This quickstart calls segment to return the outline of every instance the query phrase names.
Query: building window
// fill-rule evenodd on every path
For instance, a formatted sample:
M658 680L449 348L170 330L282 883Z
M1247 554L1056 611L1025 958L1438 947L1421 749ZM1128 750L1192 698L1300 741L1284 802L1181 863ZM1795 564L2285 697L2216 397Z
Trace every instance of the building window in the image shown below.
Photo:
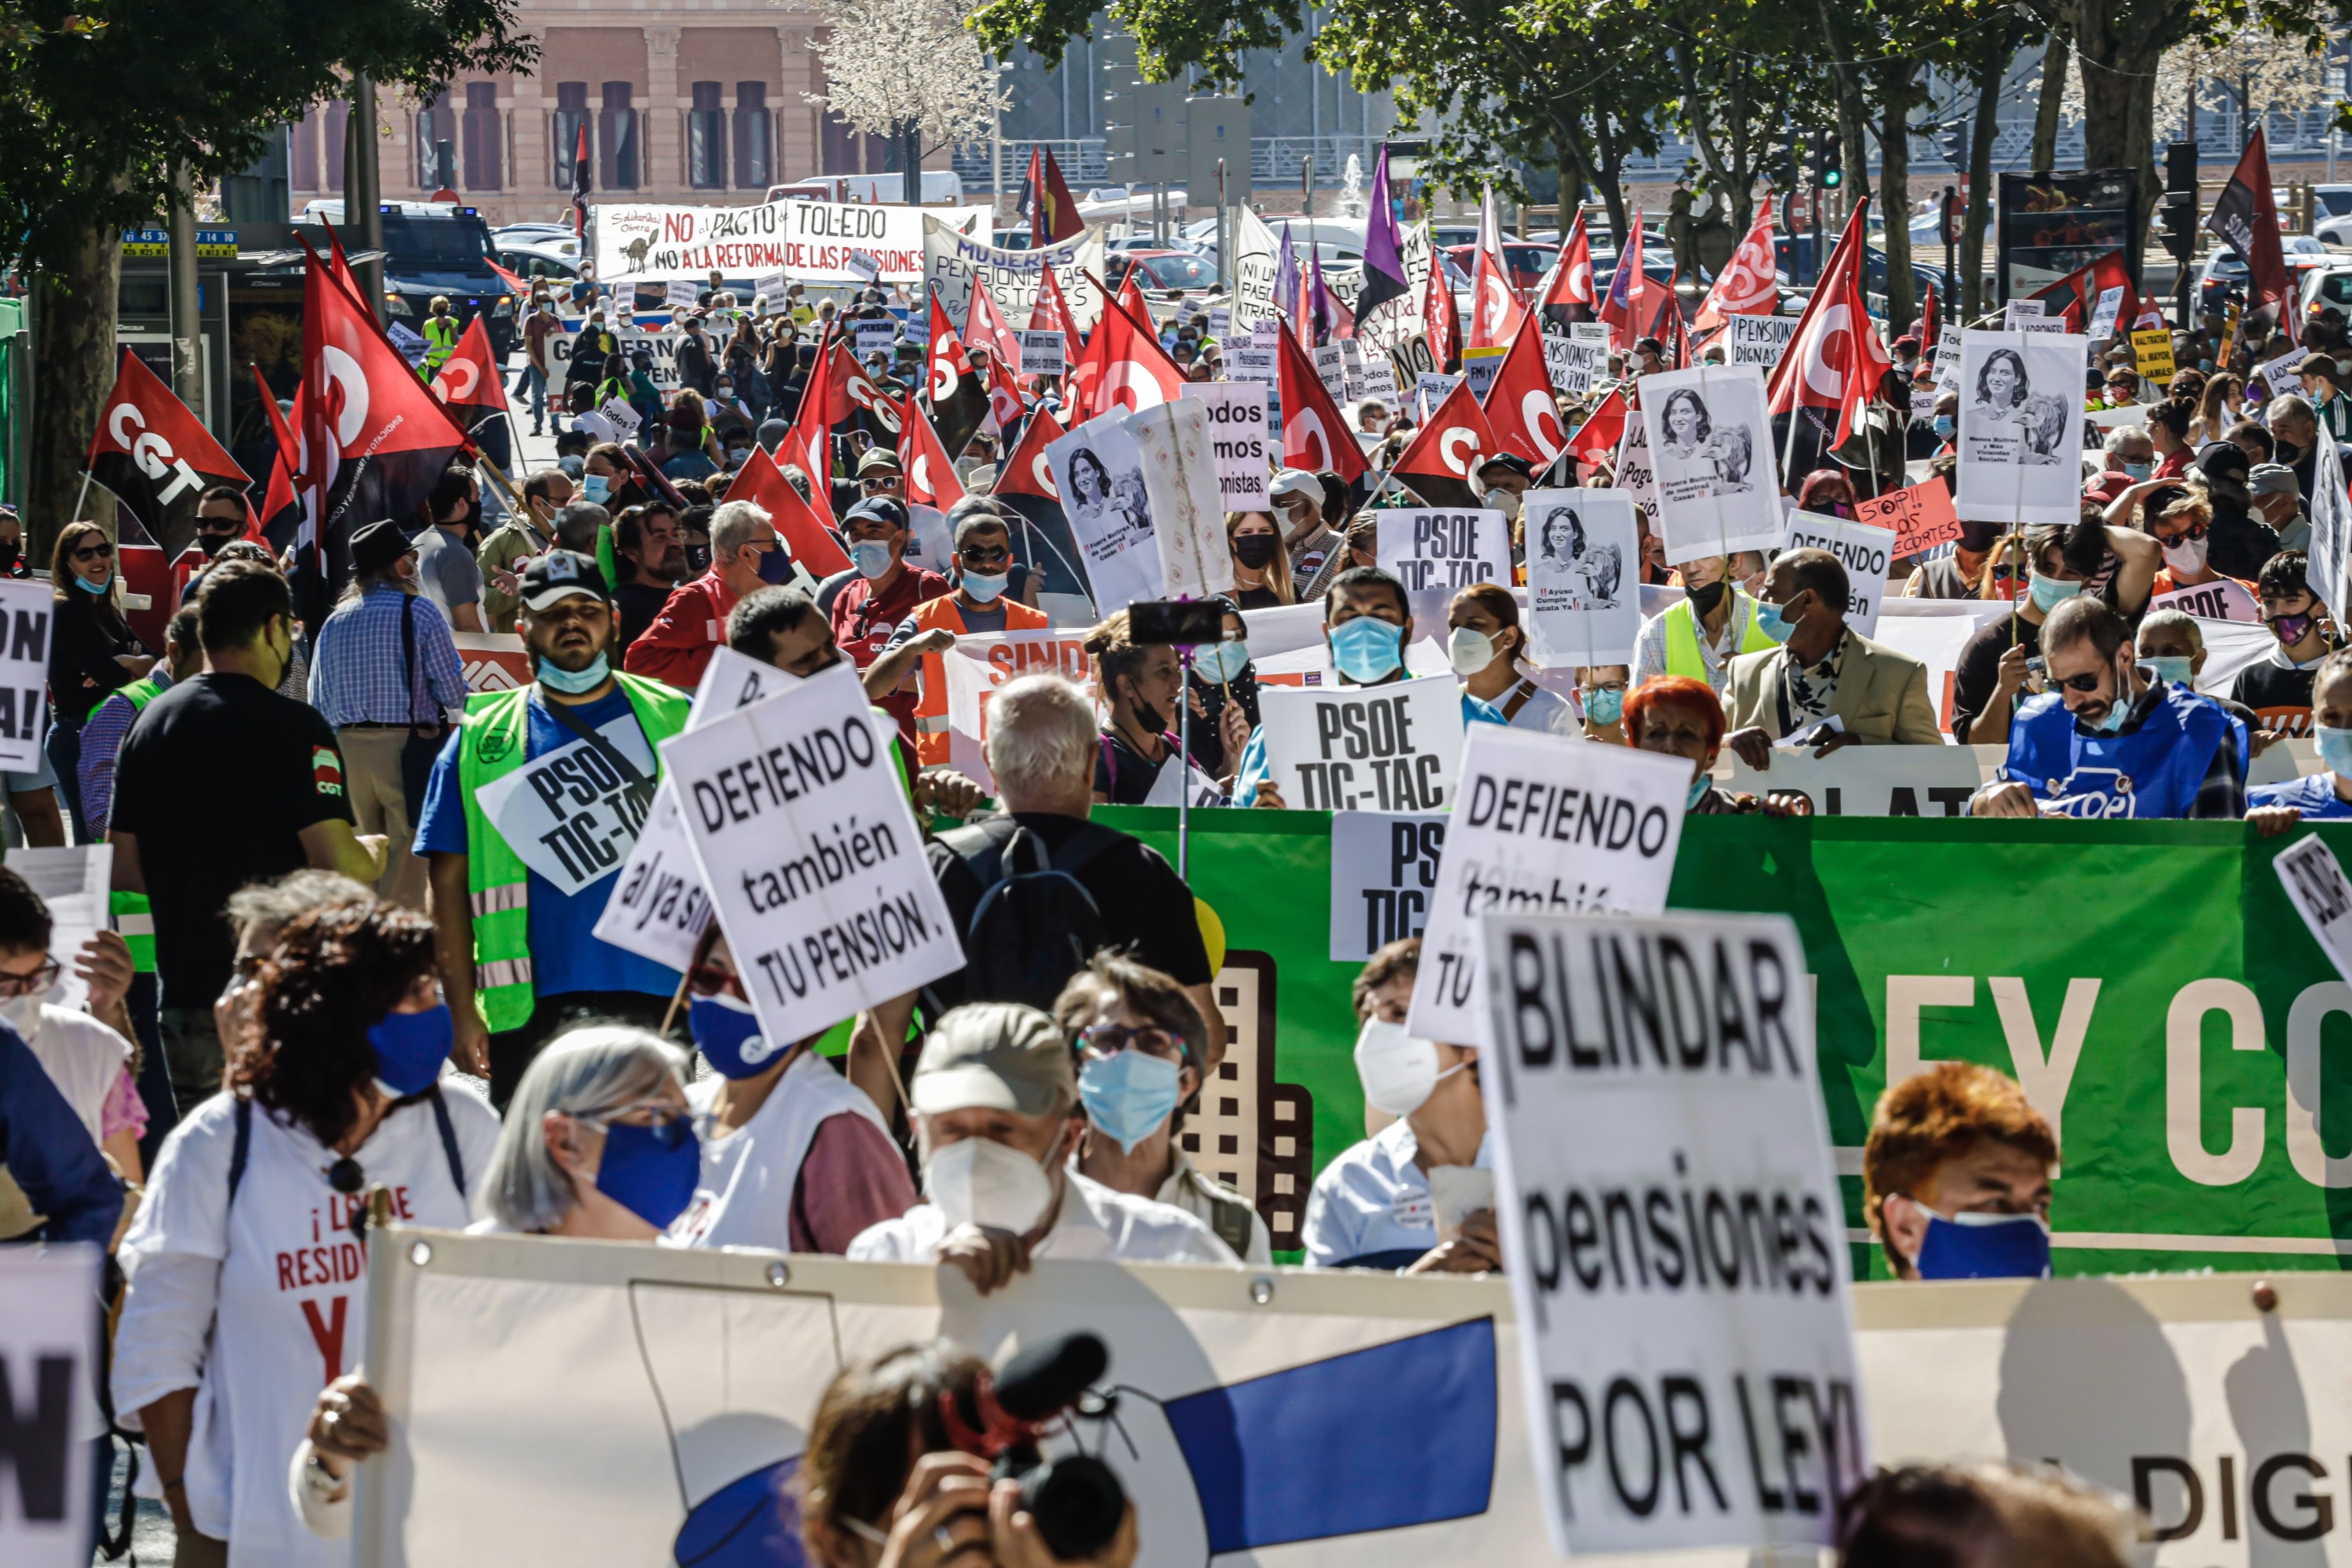
M767 84L761 81L738 82L733 127L733 141L737 184L740 188L764 191L774 180L772 154L773 143L772 115L767 104Z
M698 81L691 84L691 105L688 118L688 174L689 186L698 189L724 189L727 185L726 113L722 104L722 85L716 81Z
M440 151L446 146L451 150L447 163L455 163L456 114L446 89L432 102L416 112L415 119L414 146L418 189L428 193L454 183L456 173L454 166L444 168Z
M466 104L462 117L462 153L465 186L469 190L494 191L502 190L503 159L503 131L495 82L467 83Z
M583 133L588 127L587 86L584 82L558 82L557 87L557 105L553 117L553 184L560 191L572 190L575 177L574 163Z
M602 84L603 101L600 120L601 162L599 172L604 188L614 190L635 190L640 184L640 148L638 115L631 105L632 83L609 81Z

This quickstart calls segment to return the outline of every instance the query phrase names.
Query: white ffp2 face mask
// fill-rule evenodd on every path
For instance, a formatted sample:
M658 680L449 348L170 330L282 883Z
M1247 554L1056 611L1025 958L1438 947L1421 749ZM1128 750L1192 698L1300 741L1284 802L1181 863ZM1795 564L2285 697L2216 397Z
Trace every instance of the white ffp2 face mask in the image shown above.
M1448 655L1451 667L1459 675L1467 677L1486 668L1495 658L1495 647L1493 638L1468 626L1454 628L1448 638Z
M1354 1059L1368 1103L1385 1113L1401 1118L1410 1115L1426 1103L1441 1079L1461 1069L1461 1064L1443 1074L1439 1071L1437 1046L1432 1041L1407 1034L1402 1025L1370 1018L1363 1025L1354 1049Z
M972 1136L935 1150L924 1164L924 1186L930 1202L940 1208L950 1229L967 1223L1024 1234L1044 1213L1053 1195L1051 1181L1038 1162L1014 1149L988 1139Z
M40 1022L40 1010L47 998L47 993L34 993L0 1001L0 1018L29 1045Z

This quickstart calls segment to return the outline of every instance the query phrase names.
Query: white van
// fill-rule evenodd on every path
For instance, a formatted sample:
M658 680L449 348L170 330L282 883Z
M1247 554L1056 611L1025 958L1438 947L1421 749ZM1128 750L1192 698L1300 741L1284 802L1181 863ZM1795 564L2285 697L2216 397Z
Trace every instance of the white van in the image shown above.
M793 183L769 187L766 201L807 200L833 203L902 204L906 182L899 173L875 174L843 174L811 176ZM924 170L919 182L923 205L962 205L965 196L960 177L952 170Z

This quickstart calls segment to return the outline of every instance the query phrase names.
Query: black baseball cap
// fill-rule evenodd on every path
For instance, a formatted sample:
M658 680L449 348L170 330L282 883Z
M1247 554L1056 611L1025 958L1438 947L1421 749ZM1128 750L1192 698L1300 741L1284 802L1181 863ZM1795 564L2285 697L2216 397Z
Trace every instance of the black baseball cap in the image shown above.
M364 573L377 572L392 564L416 549L406 534L395 522L381 520L366 525L353 532L350 540L351 559L354 570Z
M554 550L532 560L520 576L520 596L524 606L533 611L543 611L569 595L584 595L606 601L609 597L602 572L594 559L572 551Z

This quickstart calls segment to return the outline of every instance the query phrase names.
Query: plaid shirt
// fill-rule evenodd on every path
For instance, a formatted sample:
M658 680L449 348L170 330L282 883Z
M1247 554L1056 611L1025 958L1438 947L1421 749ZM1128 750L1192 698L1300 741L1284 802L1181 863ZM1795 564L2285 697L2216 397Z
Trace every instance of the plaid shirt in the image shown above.
M446 616L431 599L381 586L335 608L320 628L308 690L310 702L336 729L357 723L394 724L437 721L451 710L462 710L467 693L462 668ZM403 610L413 600L416 661L424 675L404 668ZM429 691L429 702L417 693L420 683Z

